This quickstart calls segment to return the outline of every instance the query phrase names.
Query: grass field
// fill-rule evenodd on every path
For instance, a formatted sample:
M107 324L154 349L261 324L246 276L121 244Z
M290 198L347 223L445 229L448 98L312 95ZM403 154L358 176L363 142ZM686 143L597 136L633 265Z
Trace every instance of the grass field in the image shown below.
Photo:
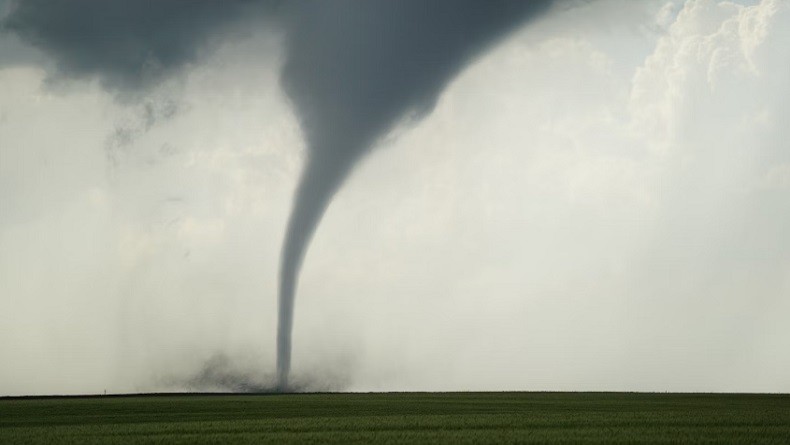
M345 394L333 394L105 396L72 398L0 398L0 444L46 443L51 444L178 443L188 444L301 443L614 443L692 443L790 444L790 395L643 394L629 393L413 393Z

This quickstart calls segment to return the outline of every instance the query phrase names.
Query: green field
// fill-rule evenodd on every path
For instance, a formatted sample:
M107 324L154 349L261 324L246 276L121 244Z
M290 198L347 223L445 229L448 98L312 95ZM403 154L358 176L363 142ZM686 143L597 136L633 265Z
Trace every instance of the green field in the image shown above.
M645 443L699 443L790 444L790 395L654 394L624 393L403 393L339 394L175 395L61 398L0 398L0 444L46 443L51 444L177 443L189 444L298 443Z

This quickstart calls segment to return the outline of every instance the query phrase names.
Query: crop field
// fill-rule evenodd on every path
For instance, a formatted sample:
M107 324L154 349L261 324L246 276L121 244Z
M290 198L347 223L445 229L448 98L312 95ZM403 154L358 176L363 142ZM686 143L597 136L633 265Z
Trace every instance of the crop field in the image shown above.
M181 443L186 444L305 443L444 443L461 444L494 443L697 443L790 444L790 395L661 394L621 393L329 393L325 394L202 394L34 398L0 398L0 444L46 443L50 444Z

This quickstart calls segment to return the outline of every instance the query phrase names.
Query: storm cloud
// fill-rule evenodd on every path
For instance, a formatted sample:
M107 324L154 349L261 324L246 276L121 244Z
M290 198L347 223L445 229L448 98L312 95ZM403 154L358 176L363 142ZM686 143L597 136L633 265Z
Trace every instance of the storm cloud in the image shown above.
M787 79L790 8L783 0L411 1L170 1L0 0L0 314L0 373L6 394L190 389L257 390L279 386L289 389L414 390L510 390L787 391L787 355L788 235Z
M105 1L75 0L52 2L44 0L10 1L7 14L0 24L0 29L12 32L54 58L58 69L54 76L66 78L98 78L107 89L123 92L134 92L154 85L196 60L216 41L226 36L233 27L247 18L256 20L266 26L272 24L280 3L278 0L239 0L198 2L187 0L145 0L139 1L109 0Z
M367 1L349 0L291 3L284 14L275 2L193 2L184 0L135 2L74 0L55 4L39 1L16 3L2 26L58 57L58 74L67 77L98 76L107 87L123 90L144 88L195 60L214 34L246 16L270 17L276 8L286 26L286 58L281 81L300 118L309 153L295 199L283 246L279 290L278 371L282 386L286 386L290 363L294 300L299 270L310 240L333 195L357 163L399 120L417 119L431 111L447 83L482 49L533 15L545 10L553 2L549 0L532 1L508 0Z

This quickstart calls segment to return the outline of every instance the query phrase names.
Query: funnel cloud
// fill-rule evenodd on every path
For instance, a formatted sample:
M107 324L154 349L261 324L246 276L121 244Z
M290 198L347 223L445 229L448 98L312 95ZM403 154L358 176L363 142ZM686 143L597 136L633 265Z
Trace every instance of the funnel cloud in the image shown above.
M294 303L299 271L311 238L333 196L355 165L399 120L409 116L418 117L431 111L444 88L461 69L487 45L530 17L546 9L552 1L493 0L371 1L344 0L328 2L316 2L300 5L287 38L287 57L282 78L284 88L292 100L301 119L309 153L296 194L282 250L279 298L279 321L277 337L277 373L280 387L287 389L291 358Z

